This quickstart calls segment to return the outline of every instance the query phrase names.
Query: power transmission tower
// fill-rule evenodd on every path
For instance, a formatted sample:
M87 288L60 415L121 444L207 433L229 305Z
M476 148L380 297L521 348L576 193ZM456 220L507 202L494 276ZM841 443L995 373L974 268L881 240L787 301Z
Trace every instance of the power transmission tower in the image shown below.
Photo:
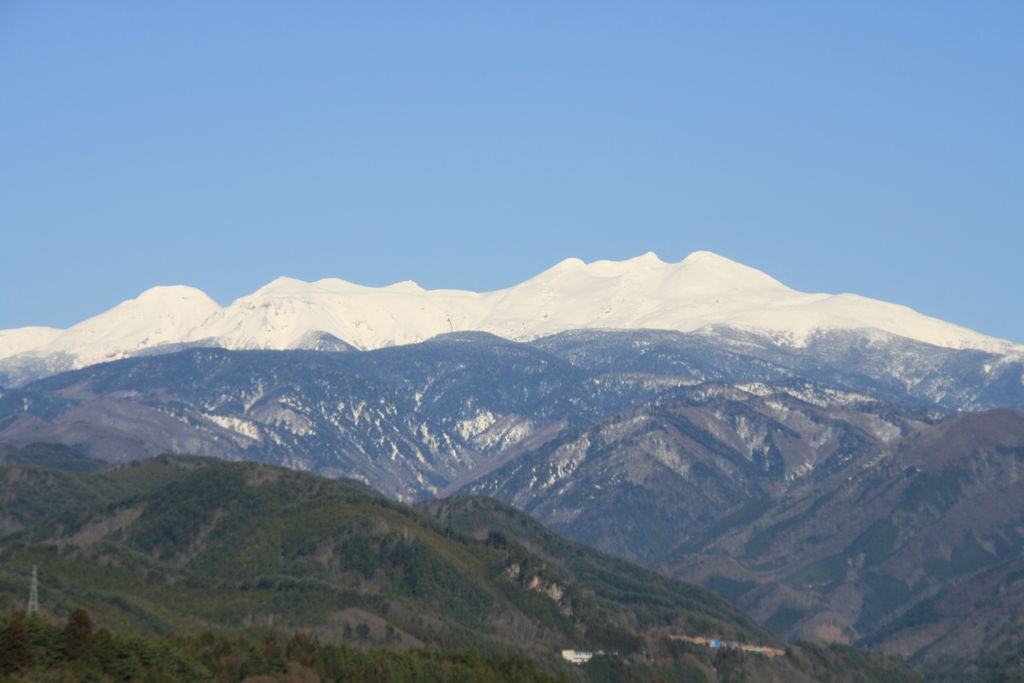
M33 565L31 582L30 587L30 592L27 607L27 614L32 615L37 615L40 611L38 593L38 577L37 566Z

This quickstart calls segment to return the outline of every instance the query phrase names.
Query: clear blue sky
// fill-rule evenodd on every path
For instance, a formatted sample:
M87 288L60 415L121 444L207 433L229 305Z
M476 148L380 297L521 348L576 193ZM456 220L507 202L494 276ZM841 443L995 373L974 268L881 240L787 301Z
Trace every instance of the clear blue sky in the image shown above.
M566 257L619 259L652 250L668 261L705 248L766 271L801 291L851 291L904 304L987 333L1024 342L1024 2L368 2L140 2L0 0L0 328L37 324L67 326L157 284L194 284L224 304L283 274L310 280L331 275L374 286L411 278L428 287L492 289L512 285Z

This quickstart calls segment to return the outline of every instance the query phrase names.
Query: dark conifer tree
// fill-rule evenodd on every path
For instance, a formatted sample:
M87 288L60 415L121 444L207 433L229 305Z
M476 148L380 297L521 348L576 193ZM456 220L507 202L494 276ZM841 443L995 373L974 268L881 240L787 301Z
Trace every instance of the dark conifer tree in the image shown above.
M19 615L14 617L0 635L0 671L5 674L9 674L21 671L32 665L32 649L28 631L23 618Z
M63 632L63 638L66 655L69 660L82 660L90 658L94 655L95 637L91 617L87 611L81 608L76 608L68 618L67 624Z

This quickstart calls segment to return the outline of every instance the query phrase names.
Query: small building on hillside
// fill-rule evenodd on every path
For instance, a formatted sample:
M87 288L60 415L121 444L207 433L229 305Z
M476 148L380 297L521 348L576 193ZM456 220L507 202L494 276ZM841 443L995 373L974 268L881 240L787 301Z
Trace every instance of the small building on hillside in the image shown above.
M583 664L591 660L596 653L592 651L586 650L564 649L561 653L562 657L566 660L574 664L579 665Z

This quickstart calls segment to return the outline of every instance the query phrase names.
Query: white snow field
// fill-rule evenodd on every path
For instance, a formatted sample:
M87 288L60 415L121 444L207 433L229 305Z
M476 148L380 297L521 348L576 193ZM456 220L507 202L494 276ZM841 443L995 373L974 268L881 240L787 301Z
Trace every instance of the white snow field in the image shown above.
M282 277L222 308L199 289L183 286L155 287L107 311L64 330L36 327L0 331L0 359L4 364L62 358L61 367L79 367L181 344L216 346L232 349L300 349L324 331L362 350L418 342L448 331L484 331L515 340L527 340L572 329L663 329L689 332L720 325L767 334L782 343L801 346L812 332L824 330L875 330L953 349L976 349L1001 354L1020 354L1024 347L927 316L906 307L850 294L801 293L762 272L710 252L697 251L677 263L665 263L652 253L622 261L585 262L571 257L521 284L497 291L425 290L411 280L376 289L333 278L309 282Z

